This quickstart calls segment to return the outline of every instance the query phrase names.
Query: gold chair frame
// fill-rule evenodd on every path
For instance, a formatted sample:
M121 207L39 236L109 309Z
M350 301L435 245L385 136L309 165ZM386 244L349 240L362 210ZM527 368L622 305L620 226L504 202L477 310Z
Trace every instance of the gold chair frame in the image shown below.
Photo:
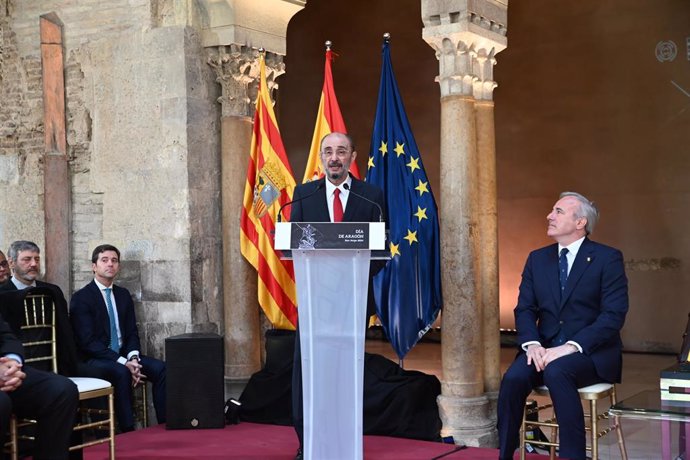
M22 332L28 332L34 330L47 332L39 339L23 342L24 348L38 350L40 354L45 348L50 351L25 359L25 364L45 362L53 372L57 372L57 348L55 318L55 307L51 296L43 294L27 294L24 300L24 312L23 323L21 327ZM74 430L99 429L108 431L108 435L97 439L71 446L68 450L72 451L107 442L109 443L109 459L115 460L114 394L112 385L108 382L101 379L81 377L70 378L79 389L79 402L101 397L108 397L108 410L79 407L82 417L87 414L108 415L105 419L75 424ZM33 437L20 436L18 432L20 427L34 423L34 420L17 419L13 414L10 421L10 453L11 460L18 460L18 440L23 439L33 440Z
M609 415L608 411L598 415L597 402L605 398L609 398L610 407L616 403L616 389L614 384L600 383L578 389L581 401L587 401L589 406L585 413L585 423L586 437L589 441L586 449L591 452L592 460L599 460L599 438L615 431L617 435L617 440L622 459L627 460L627 454L619 417ZM554 460L556 448L559 447L558 436L559 426L554 413L550 418L542 421L528 420L529 415L537 414L537 419L540 411L552 408L554 404L550 401L545 404L530 408L526 404L520 431L520 460L525 460L526 443L549 446L549 460ZM539 427L550 428L550 434L549 441L537 441L527 438L527 432ZM548 388L543 385L532 390L537 396L550 397ZM609 420L609 425L602 429L598 423L603 420Z
M133 390L140 389L141 393L138 398L135 393L133 400L133 409L136 417L141 423L142 428L148 428L148 406L147 381L144 380L138 385Z

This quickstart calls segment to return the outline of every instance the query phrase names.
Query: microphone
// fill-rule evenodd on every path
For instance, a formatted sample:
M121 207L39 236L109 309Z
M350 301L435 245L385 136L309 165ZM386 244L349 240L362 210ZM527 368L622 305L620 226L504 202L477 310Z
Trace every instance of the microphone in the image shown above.
M283 209L287 206L292 204L303 200L312 196L318 192L318 191L324 187L325 183L325 181L319 183L315 190L314 190L310 193L295 200L290 201L282 205L279 209L277 217L277 222L282 222L281 216L282 212Z
M382 207L376 202L364 196L353 191L349 185L349 184L345 183L344 182L343 187L344 188L354 195L366 201L375 205L379 212L379 222L383 222L383 216Z

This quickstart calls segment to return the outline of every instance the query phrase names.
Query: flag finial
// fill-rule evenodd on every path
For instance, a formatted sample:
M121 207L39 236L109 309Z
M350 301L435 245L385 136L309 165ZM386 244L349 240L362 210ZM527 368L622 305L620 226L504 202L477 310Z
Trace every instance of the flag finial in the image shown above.
M327 51L330 50L331 50L332 45L332 41L328 40L325 41L325 46Z
M264 49L266 48L260 47L258 50L260 54L265 55L266 50Z
M387 32L383 34L383 38L385 43L389 43L391 38L391 37L390 33Z

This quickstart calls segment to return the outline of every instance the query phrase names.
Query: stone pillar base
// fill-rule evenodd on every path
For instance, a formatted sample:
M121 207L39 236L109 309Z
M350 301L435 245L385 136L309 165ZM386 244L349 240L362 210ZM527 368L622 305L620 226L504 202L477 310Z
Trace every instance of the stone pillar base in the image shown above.
M497 410L498 394L498 390L493 392L486 392L485 395L488 399L489 409L488 415L490 420L492 420L494 424L497 422Z
M489 399L485 396L471 398L446 396L440 395L438 399L439 411L443 423L442 436L453 436L456 444L463 444L475 447L497 447L498 439L495 420L490 417L492 406Z

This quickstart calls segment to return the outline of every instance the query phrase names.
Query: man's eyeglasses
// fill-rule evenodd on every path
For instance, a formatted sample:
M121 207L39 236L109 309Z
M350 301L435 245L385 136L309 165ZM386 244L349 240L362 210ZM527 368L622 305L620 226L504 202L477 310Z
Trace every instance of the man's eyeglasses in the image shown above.
M0 261L0 267L7 268L9 265L7 261L8 260L2 260L4 261Z
M342 148L339 148L335 150L334 151L329 149L322 152L323 157L330 157L334 152L338 158L343 158L347 156L351 153L351 150Z

